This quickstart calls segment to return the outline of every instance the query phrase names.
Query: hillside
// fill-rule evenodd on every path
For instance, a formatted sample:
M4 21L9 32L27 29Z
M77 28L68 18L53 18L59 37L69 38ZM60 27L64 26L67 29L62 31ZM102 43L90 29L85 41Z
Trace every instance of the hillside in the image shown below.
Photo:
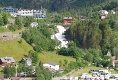
M25 55L27 55L29 50L33 50L31 46L27 43L26 42L23 38L22 41L22 43L17 42L21 40L21 38L17 38L17 39L11 41L1 42L0 43L0 57L2 57L9 56L14 57L15 60L19 60Z
M50 52L43 51L43 52L39 54L39 61L42 61L43 63L50 62L55 62L59 63L59 61L62 61L63 64L65 62L63 62L65 59L68 60L68 62L73 61L75 62L75 58L70 57L66 56L64 56L56 54L56 51Z
M33 8L38 9L42 6L48 10L51 11L59 11L66 10L79 9L81 12L81 8L83 10L82 8L87 11L89 9L95 7L95 8L98 7L99 9L104 7L107 8L111 8L109 5L112 3L110 2L115 2L113 3L117 4L117 0L10 0L12 1L6 0L0 0L1 4L0 2L0 6L4 7L8 6L12 6L18 8L28 8L32 9ZM112 6L112 8L113 8L117 6Z

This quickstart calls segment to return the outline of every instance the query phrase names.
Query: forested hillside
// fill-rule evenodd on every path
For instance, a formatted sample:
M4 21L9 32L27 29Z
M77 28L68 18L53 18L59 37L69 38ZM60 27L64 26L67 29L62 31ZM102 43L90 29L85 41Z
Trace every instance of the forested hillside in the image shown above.
M114 8L116 7L118 3L117 4L117 0L0 0L0 5L1 7L5 6L4 7L8 6L12 6L18 8L27 8L34 9L32 8L37 9L38 9L42 6L48 10L51 11L61 11L68 10L70 11L74 9L74 10L79 11L77 10L84 12L90 12L94 6L94 10L105 8L106 9ZM111 5L113 6L110 6Z

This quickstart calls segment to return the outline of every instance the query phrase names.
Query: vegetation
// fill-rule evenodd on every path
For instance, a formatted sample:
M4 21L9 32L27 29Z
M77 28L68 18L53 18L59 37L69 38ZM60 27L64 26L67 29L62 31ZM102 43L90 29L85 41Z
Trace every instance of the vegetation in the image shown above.
M0 53L1 57L10 56L12 57L17 61L21 60L24 56L24 55L28 55L28 51L33 50L33 48L27 43L26 42L23 38L22 40L22 43L17 42L21 40L21 38L18 38L16 39L3 42L0 43Z
M6 66L4 67L4 71L5 77L9 78L10 77L15 76L16 72L16 70L15 66L11 64L10 66Z
M36 80L52 80L52 72L45 68L44 68L42 63L40 62L38 67L36 69Z

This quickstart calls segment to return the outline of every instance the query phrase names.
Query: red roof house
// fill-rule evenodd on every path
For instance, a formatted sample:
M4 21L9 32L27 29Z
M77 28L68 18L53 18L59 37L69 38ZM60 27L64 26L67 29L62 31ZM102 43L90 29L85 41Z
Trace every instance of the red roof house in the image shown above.
M3 57L5 58L0 58L0 64L2 67L6 66L10 66L8 65L12 64L16 65L16 63L14 59L12 58L14 57Z
M70 23L74 21L74 18L70 17L64 17L63 19L63 23Z

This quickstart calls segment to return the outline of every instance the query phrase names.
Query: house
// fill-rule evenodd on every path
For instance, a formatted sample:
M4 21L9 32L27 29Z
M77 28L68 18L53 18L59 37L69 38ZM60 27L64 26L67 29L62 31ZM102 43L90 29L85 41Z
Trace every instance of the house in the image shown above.
M99 19L103 20L107 18L106 17L105 15L101 15L101 18Z
M5 58L0 58L0 64L2 67L6 66L10 66L8 65L12 64L16 66L16 63L13 57L3 57Z
M115 67L115 64L118 63L118 59L116 60L112 60L112 66Z
M59 64L54 62L50 62L43 64L44 67L49 69L52 70L59 70Z
M115 14L117 13L113 10L109 11L112 13L110 14Z
M17 12L17 8L13 8L10 6L11 7L6 7L0 8L0 10L2 10L6 11L10 13L16 13Z
M106 10L101 10L99 11L100 15L106 15L107 16L109 12Z
M34 28L34 27L38 27L38 23L37 22L33 22L32 24L31 22L31 27Z
M70 23L74 21L74 18L70 17L64 17L63 19L63 23Z
M101 17L99 18L102 20L106 19L109 12L106 10L100 10L99 12Z
M39 10L33 10L33 17L36 18L45 18L46 16L46 12L41 6L41 9Z
M23 57L21 61L19 62L24 63L25 63L26 60L26 64L29 66L32 65L32 59L27 57L24 58Z
M80 15L79 20L86 20L88 18L85 16L81 16Z
M20 9L17 11L17 15L22 17L26 17L30 16L33 17L33 10L25 9Z

